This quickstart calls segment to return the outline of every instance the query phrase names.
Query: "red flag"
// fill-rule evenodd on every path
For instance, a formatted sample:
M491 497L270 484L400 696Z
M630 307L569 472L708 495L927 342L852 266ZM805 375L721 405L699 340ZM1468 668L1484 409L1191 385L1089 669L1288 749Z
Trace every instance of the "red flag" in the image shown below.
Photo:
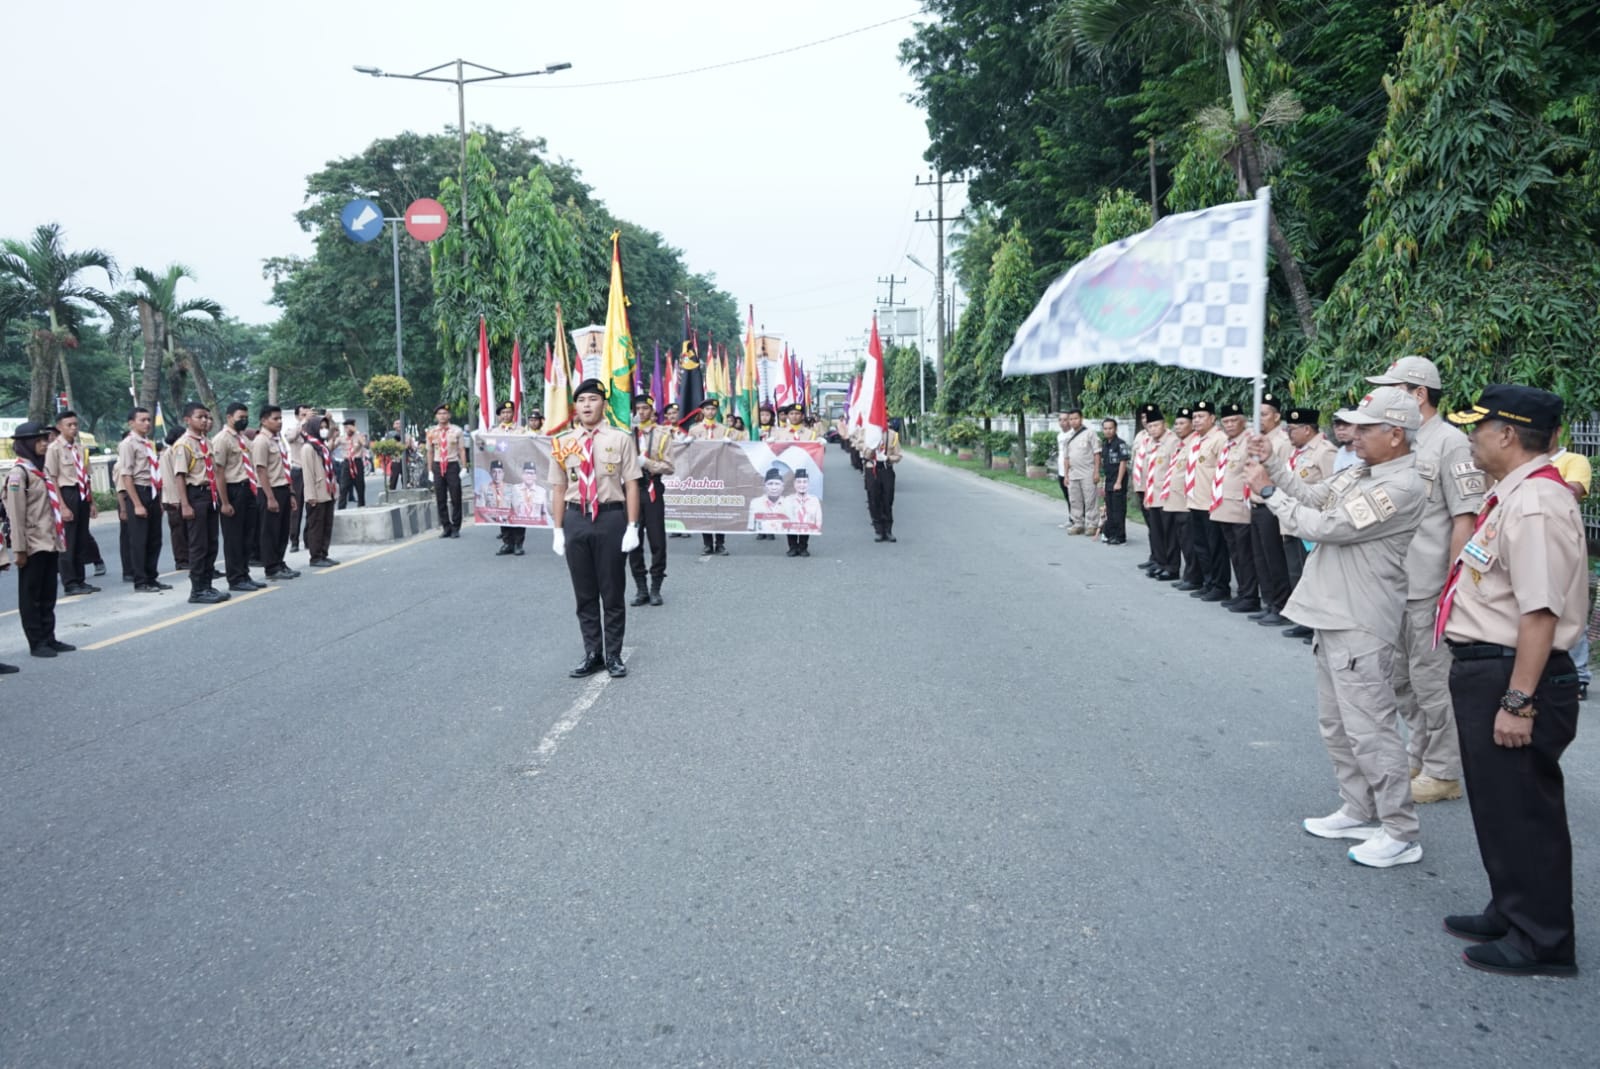
M510 385L511 395L511 401L514 407L514 419L516 426L520 429L523 423L523 378L520 353L520 340L515 338L511 364L511 381Z
M480 316L480 332L477 371L477 385L480 403L480 429L487 430L493 427L494 403L492 393L492 378L489 365L489 354L485 319Z
M877 328L876 317L874 317L870 337L867 362L862 387L863 438L869 449L876 449L879 443L887 439L888 424L884 391L883 352Z

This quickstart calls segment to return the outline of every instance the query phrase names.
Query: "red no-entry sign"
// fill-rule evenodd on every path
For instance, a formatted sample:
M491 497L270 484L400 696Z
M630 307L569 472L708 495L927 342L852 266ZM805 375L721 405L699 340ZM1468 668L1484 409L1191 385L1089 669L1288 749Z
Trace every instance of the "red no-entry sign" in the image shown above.
M404 217L405 226L409 234L416 239L423 242L430 242L442 236L446 231L449 217L444 207L438 201L428 198L422 198L413 202L406 210Z

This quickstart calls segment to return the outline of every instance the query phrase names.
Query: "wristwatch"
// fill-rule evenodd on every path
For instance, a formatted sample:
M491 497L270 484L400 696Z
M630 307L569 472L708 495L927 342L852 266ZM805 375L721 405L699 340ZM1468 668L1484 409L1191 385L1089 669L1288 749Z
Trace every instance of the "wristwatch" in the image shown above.
M1270 484L1259 490L1259 495L1263 501L1271 498L1277 489L1275 485Z
M1531 706L1532 696L1528 694L1511 688L1501 697L1498 708L1515 715L1525 717L1533 717L1536 712Z

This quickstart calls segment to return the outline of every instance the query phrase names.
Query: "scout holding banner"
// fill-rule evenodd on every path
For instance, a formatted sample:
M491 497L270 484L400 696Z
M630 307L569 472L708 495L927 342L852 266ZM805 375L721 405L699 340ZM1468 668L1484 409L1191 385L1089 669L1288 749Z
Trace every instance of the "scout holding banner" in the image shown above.
M724 533L821 534L825 442L673 441L668 452L676 473L663 477L667 531L687 533ZM526 527L551 527L548 477L552 443L550 437L482 432L474 435L476 455L473 478L474 520L480 524Z

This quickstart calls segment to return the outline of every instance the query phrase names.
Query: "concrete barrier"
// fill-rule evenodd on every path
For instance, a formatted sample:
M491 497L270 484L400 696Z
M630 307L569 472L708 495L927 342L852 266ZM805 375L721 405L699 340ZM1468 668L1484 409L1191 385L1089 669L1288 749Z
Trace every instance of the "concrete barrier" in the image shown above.
M332 536L333 545L391 542L402 540L434 528L437 521L436 508L431 500L409 500L387 504L341 510L335 513Z

